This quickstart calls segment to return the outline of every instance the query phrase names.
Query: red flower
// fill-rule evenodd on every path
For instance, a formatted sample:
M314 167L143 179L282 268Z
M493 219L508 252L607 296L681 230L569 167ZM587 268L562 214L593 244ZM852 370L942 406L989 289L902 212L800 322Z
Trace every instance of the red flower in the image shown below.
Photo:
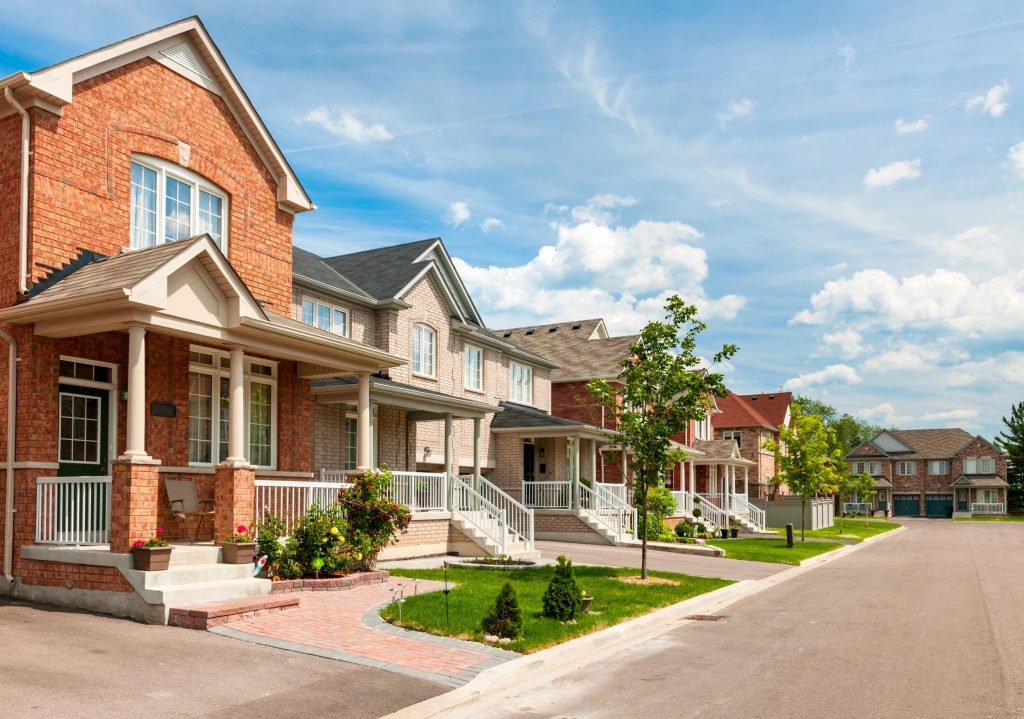
M158 527L156 530L157 535L161 535L165 533L165 530L161 528Z
M242 534L247 533L247 529L245 525L238 525L235 532Z
M132 544L132 548L140 548L143 546L144 542L141 540L137 540Z

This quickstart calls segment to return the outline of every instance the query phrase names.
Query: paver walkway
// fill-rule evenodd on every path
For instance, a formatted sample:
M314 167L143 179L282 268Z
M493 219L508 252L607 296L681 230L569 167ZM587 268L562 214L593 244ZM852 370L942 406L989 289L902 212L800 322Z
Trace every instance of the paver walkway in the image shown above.
M474 643L405 630L386 623L379 617L378 608L392 600L392 590L404 581L406 596L413 594L412 579L391 578L388 583L363 586L349 591L301 593L299 608L231 623L211 629L214 633L280 648L397 672L451 686L462 685L485 669L519 656L515 653ZM442 583L420 580L417 589L418 593L441 590Z

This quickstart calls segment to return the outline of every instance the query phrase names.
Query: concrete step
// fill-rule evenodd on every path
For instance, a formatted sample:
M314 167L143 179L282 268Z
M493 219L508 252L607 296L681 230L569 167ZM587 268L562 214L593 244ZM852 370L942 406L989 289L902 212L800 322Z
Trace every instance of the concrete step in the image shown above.
M265 614L287 610L299 606L299 594L290 595L273 595L246 597L204 603L181 607L172 607L169 611L168 625L191 629L204 630L227 623Z
M199 544L195 545L183 544L174 544L170 559L170 567L200 564L215 564L221 561L222 557L221 547L210 544Z
M165 589L185 585L207 582L240 580L252 577L252 564L217 564L187 564L169 567L166 571L145 572L145 585L147 589Z
M271 590L271 580L249 578L221 581L199 582L165 587L156 591L162 594L161 604L166 608L186 606L195 604L269 594Z

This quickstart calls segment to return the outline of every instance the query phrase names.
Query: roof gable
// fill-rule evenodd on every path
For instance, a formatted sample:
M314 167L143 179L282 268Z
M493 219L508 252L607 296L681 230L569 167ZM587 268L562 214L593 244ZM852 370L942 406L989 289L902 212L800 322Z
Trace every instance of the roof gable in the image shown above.
M778 392L774 393L763 393L739 395L739 398L755 411L774 429L782 425L788 426L790 422L790 407L793 397L792 392Z
M913 452L913 449L897 439L891 432L882 432L871 441L878 448L887 453L902 453Z
M721 429L744 427L761 427L773 430L777 430L777 425L773 425L770 420L765 417L750 403L743 397L730 391L728 396L716 399L719 412L714 421L715 427Z

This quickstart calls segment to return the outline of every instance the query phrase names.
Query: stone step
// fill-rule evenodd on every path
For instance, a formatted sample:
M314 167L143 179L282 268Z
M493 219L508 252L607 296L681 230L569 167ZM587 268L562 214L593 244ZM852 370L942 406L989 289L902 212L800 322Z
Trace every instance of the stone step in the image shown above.
M240 580L252 577L252 564L186 564L175 566L171 566L165 571L145 572L145 585L147 589L167 589L179 586L206 582Z
M299 594L279 594L273 595L257 596L203 603L179 607L173 607L169 610L168 625L191 629L204 630L220 625L269 613L284 611L299 606Z
M162 594L160 603L166 608L185 606L201 603L261 595L269 595L271 590L271 580L250 578L221 581L199 582L172 586L154 590L154 593Z
M221 561L222 556L220 547L212 544L198 544L194 545L184 544L173 544L169 566L174 567L198 564L215 564Z

